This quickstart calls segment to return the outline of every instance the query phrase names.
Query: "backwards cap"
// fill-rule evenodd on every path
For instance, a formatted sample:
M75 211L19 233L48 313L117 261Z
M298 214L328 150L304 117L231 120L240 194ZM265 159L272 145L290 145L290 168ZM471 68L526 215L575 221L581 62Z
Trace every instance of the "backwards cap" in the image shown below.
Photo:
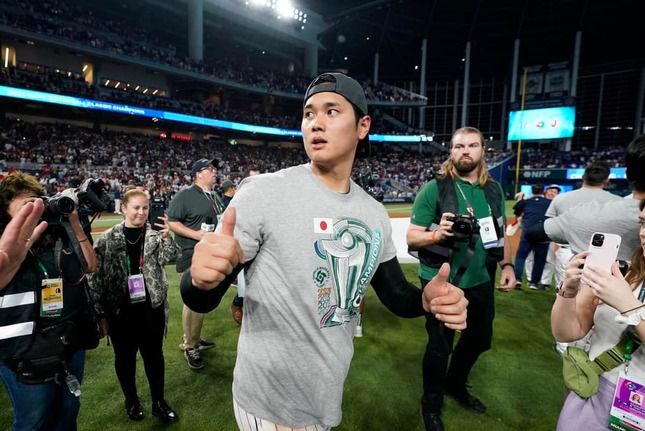
M341 95L351 103L356 106L362 115L368 115L368 107L364 91L362 87L356 80L341 73L323 73L313 80L307 89L303 102L303 107L309 98L315 94L323 92L332 92ZM371 147L368 134L358 142L356 158L368 158L371 152Z
M323 92L331 92L339 94L355 105L359 109L363 115L367 115L368 111L367 103L364 91L360 84L356 80L341 73L324 73L315 78L308 87L303 102L303 106L312 95Z

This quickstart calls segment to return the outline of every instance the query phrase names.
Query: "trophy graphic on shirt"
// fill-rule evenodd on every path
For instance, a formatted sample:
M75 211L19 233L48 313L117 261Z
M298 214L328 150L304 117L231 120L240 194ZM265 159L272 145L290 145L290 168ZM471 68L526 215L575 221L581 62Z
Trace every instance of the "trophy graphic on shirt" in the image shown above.
M355 315L367 286L371 274L378 264L378 257L380 249L380 230L378 234L376 243L368 228L361 221L350 219L343 219L334 223L334 233L328 238L319 240L320 248L324 253L331 276L332 285L336 300L336 305L323 317L323 326L336 326L350 321L351 317Z

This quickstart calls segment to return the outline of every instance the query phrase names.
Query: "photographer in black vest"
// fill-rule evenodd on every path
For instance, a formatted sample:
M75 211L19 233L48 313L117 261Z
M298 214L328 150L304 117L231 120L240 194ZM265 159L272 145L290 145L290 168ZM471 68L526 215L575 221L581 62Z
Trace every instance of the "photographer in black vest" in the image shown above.
M0 377L12 403L14 416L13 429L52 429L77 430L76 421L80 405L79 397L84 368L85 348L94 348L98 343L98 332L87 290L85 274L94 271L96 264L94 252L81 226L76 208L78 199L73 193L47 198L35 177L16 171L0 181L0 228L3 234L16 233L10 222L15 218L23 217L30 207L41 208L40 199L44 204L43 220L47 221L46 231L42 232L43 224L34 230L35 235L14 239L32 247L24 251L24 259L13 276L0 290Z
M425 184L416 197L406 238L412 254L420 259L419 276L423 286L434 277L444 262L451 262L450 282L464 290L468 303L467 327L462 333L453 351L455 332L445 327L431 314L426 315L426 329L429 338L423 361L423 381L422 414L426 431L444 430L440 414L444 403L444 393L452 397L468 410L477 413L485 412L485 405L467 391L468 376L480 354L490 349L491 345L494 313L495 264L499 262L502 272L499 289L506 291L513 289L515 280L509 247L505 241L505 205L501 186L489 176L484 159L484 140L480 131L471 127L464 127L454 132L451 141L450 158L442 165L442 172L433 180Z

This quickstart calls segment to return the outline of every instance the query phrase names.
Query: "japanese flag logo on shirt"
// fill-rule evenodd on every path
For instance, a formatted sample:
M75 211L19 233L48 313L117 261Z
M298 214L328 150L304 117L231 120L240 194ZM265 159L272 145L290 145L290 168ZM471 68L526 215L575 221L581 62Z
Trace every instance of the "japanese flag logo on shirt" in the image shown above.
M314 218L314 233L319 233L332 234L334 233L333 224L333 219L329 218Z

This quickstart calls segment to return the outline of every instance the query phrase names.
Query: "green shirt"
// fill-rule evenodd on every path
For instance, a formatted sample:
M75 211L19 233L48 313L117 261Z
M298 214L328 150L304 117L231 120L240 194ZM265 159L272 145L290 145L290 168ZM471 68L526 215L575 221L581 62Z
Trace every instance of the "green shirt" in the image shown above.
M477 219L492 216L492 212L485 198L484 190L478 182L472 184L455 176L455 188L459 210L459 214L467 214L468 210L464 196L473 208L474 214ZM437 208L436 201L438 188L436 179L424 185L416 196L412 212L411 223L423 227L430 227L433 223ZM485 264L488 252L483 247L480 237L475 248L473 256L459 284L460 288L470 288L484 283L490 280ZM459 264L463 259L467 251L468 243L455 242L455 246L451 261L451 279L459 269ZM422 278L429 280L437 274L439 268L432 268L420 263L418 275ZM501 201L501 214L505 214L504 201ZM463 196L459 191L459 187L463 192Z

